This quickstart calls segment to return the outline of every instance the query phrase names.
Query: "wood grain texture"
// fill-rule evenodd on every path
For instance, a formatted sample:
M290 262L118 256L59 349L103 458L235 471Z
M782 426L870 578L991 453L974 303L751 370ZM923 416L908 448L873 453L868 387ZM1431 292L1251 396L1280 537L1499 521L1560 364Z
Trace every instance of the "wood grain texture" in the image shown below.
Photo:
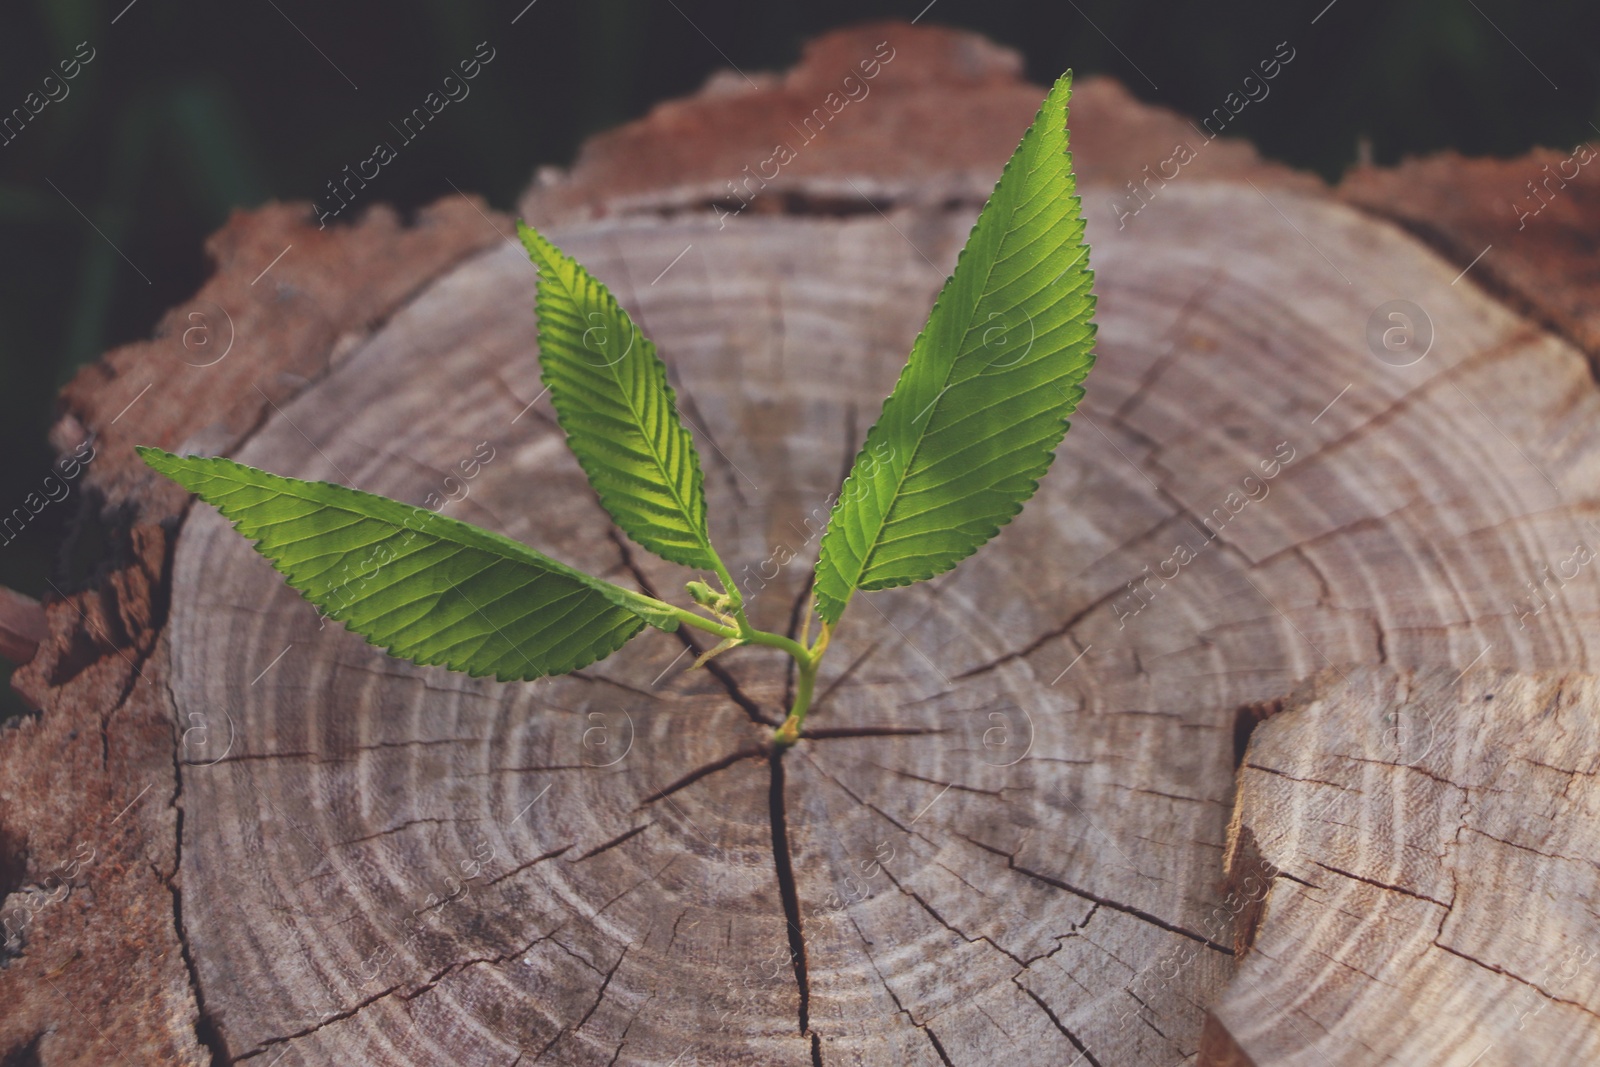
M1402 226L1446 256L1472 268L1471 275L1476 282L1530 319L1590 353L1592 365L1600 367L1600 265L1594 253L1600 245L1600 181L1594 155L1600 151L1600 138L1562 149L1542 148L1512 159L1473 159L1449 152L1407 161L1395 168L1357 167L1345 177L1336 191L1341 199Z
M1266 895L1268 916L1230 989L1211 1011L1253 1063L1284 1064L1420 1063L1497 1065L1593 1062L1600 1054L1600 982L1595 960L1600 954L1594 772L1600 761L1597 679L1575 674L1526 675L1492 670L1405 672L1362 667L1342 675L1328 671L1254 734L1241 771L1236 831L1275 873L1236 890L1240 896Z
M185 771L185 858L205 887L185 911L203 988L233 1055L249 1060L285 1045L313 1063L354 1051L377 1062L435 1063L470 1035L488 1060L671 1062L808 1062L814 1041L824 1062L981 1062L998 1054L1031 1062L1176 1063L1197 1052L1204 1011L1231 977L1234 930L1221 887L1240 705L1271 700L1328 665L1588 665L1586 633L1565 623L1594 609L1588 571L1524 629L1509 579L1564 551L1597 468L1592 441L1565 432L1561 465L1550 462L1552 425L1592 426L1599 405L1582 356L1452 280L1457 271L1393 229L1321 200L1199 181L1170 191L1161 226L1090 229L1102 302L1100 362L1075 430L1039 496L993 547L938 582L865 599L836 637L814 726L895 733L812 739L784 759L781 807L759 757L727 759L757 744L785 697L782 662L749 649L722 660L730 682L683 672L682 645L653 633L579 678L501 687L389 662L357 637L328 628L209 510L192 517L176 556L173 686L182 710L228 710L235 744L216 766ZM756 574L781 546L796 556L753 595L758 624L783 628L804 588L806 515L823 504L972 221L967 210L904 208L885 218L602 221L560 229L555 238L611 285L667 356L707 457L711 510L736 574ZM533 316L525 310L533 270L509 243L449 274L249 441L240 460L419 501L484 439L496 452L456 511L597 572L669 593L687 575L610 541L535 387ZM1363 340L1369 310L1397 291L1425 306L1448 344L1410 368L1381 363ZM472 858L493 858L449 903L428 904ZM598 727L633 744L612 767L592 750ZM1195 553L1169 580L1151 578L1182 544ZM780 812L793 893L771 851ZM798 913L800 966L791 966L786 925ZM647 798L710 767L671 797Z
M1318 1000L1264 1015L1247 1000L1268 946L1307 974L1297 943L1350 948L1285 875L1266 897L1238 907L1237 887L1301 853L1329 860L1320 823L1233 802L1256 786L1239 761L1290 769L1340 759L1334 704L1370 710L1386 681L1332 698L1307 737L1286 697L1318 673L1591 670L1596 568L1571 562L1595 529L1597 395L1584 355L1468 274L1389 222L1328 199L1314 180L1260 164L1245 145L1220 141L1124 227L1107 206L1185 123L1092 80L1075 97L1072 124L1101 296L1101 357L1074 427L1038 497L996 543L936 583L858 598L830 653L808 739L774 765L762 747L789 688L781 659L742 649L693 674L679 638L652 632L580 676L504 686L395 663L313 612L209 508L194 508L171 543L183 499L142 479L124 447L134 441L221 450L288 475L329 478L412 501L467 491L450 510L609 577L675 595L688 575L611 540L537 388L531 271L502 220L455 201L443 231L357 230L260 321L295 337L316 304L341 309L307 341L206 389L133 399L158 347L121 354L73 388L58 446L117 423L103 492L141 514L125 536L141 550L108 587L51 605L52 638L23 675L46 711L6 752L9 835L40 805L69 857L65 826L107 826L130 788L89 764L86 743L157 773L158 804L129 813L116 895L72 895L76 927L44 927L0 979L23 1009L6 1020L4 1051L32 1047L43 1063L148 1061L290 1063L1277 1063L1303 1053L1262 1028L1303 1019L1365 1032ZM613 288L666 356L706 463L714 533L765 627L791 620L829 501L1003 160L1043 92L1018 82L1015 57L967 35L894 24L830 35L794 74L737 89L726 78L622 131L528 193L523 208ZM871 37L899 48L870 98L850 105L766 195L730 220L720 193ZM1423 360L1401 368L1370 350L1369 318L1391 299L1424 308L1436 338ZM1481 917L1452 946L1527 978L1544 925L1510 946L1481 938ZM1555 777L1495 802L1504 820L1570 819ZM1430 810L1363 783L1356 802L1425 839ZM161 1007L115 1000L123 972L141 965L169 984ZM51 743L83 756L71 790L50 790ZM1565 1048L1583 1048L1593 1020L1551 1004ZM1431 977L1378 990L1423 1012ZM256 270L296 237L261 235ZM460 466L486 443L495 454L469 481ZM1595 939L1570 908L1563 936ZM1488 1017L1495 1005L1474 999L1449 1010ZM1349 1002L1374 995L1343 969ZM38 976L80 983L55 999ZM1502 988L1474 972L1479 997Z
M178 714L168 689L165 641L173 529L189 506L181 489L156 477L132 452L133 443L199 439L226 450L243 440L275 402L314 378L396 308L417 287L485 242L485 223L473 205L459 199L423 212L409 229L389 210L372 211L359 225L318 233L302 206L276 205L237 215L208 244L217 271L192 300L168 313L154 339L115 350L66 387L51 441L62 455L91 456L71 484L87 522L110 548L87 589L57 586L45 604L47 635L12 683L37 714L10 725L0 736L0 915L6 925L0 965L0 1053L23 1064L212 1063L218 1040L196 991L181 925L178 752L206 731ZM291 244L314 254L301 261L290 252L262 279L262 269Z

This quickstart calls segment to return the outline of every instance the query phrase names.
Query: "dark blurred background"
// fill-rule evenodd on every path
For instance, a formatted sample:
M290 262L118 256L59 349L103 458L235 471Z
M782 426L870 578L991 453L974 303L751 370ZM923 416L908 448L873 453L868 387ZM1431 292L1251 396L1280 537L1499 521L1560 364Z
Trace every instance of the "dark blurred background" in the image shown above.
M825 29L870 18L919 16L927 1L766 3L683 0L395 0L381 3L243 0L225 5L156 0L7 0L0 16L0 116L15 108L86 41L94 53L61 101L48 104L0 153L0 448L0 514L38 486L52 458L44 439L59 384L109 347L147 336L161 312L191 295L206 274L201 243L233 210L275 198L312 200L343 167L364 158L374 143L483 40L497 51L460 107L451 106L377 178L371 198L412 209L461 187L507 210L538 164L567 164L585 135L643 114L657 101L694 91L718 68L781 69L794 62L804 39ZM1600 6L1592 0L1357 0L1183 4L1153 0L1070 0L1062 5L1014 0L934 0L922 22L969 27L1022 51L1032 78L1045 84L1064 68L1113 74L1141 98L1194 114L1208 112L1284 40L1297 50L1293 69L1273 83L1274 106L1245 109L1227 134L1250 138L1266 155L1335 179L1364 151L1379 163L1447 147L1494 156L1600 138ZM0 582L35 596L79 581L59 550L82 495L48 508L0 556Z

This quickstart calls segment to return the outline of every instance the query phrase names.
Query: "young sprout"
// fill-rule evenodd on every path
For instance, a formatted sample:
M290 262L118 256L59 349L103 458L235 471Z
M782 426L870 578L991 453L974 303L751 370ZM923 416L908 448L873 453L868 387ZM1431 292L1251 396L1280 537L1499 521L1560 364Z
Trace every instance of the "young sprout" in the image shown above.
M1093 362L1095 299L1067 141L1070 72L1057 82L1001 175L835 502L820 548L813 592L799 640L751 626L740 591L711 542L700 457L680 419L662 359L603 284L534 229L519 224L521 240L539 271L536 300L541 368L561 427L600 502L625 535L663 559L714 577L685 584L695 611L587 575L499 534L427 510L334 484L285 478L217 457L180 456L145 446L138 451L149 465L217 507L298 590L327 614L399 658L509 681L566 673L608 656L648 625L667 632L688 624L720 639L698 662L741 645L763 645L787 653L797 665L794 703L772 739L782 749L801 738L821 659L853 595L930 579L974 553L1020 511L1049 467ZM371 574L381 564L379 580L350 583L347 574Z

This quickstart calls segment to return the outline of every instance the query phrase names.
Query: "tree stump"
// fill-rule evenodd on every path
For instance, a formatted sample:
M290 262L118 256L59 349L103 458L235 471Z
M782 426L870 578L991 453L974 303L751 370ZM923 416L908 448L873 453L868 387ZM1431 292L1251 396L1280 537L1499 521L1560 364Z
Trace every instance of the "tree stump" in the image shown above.
M0 1038L10 1063L757 1064L1578 1063L1600 1046L1594 772L1600 764L1592 659L1600 405L1583 330L1560 328L1574 295L1517 290L1555 243L1600 232L1591 200L1562 231L1495 234L1494 289L1452 244L1476 232L1443 210L1450 176L1358 175L1338 195L1229 141L1211 144L1130 218L1126 187L1194 128L1093 78L1078 87L1070 119L1100 297L1100 353L1083 408L1038 496L996 542L938 581L858 598L831 648L805 741L778 759L765 746L792 684L780 657L741 650L694 671L691 639L649 631L612 658L567 677L507 685L399 663L318 615L224 521L137 465L132 443L228 453L247 463L446 508L590 571L672 597L688 576L612 537L538 385L532 270L502 217L455 197L404 230L386 213L319 234L299 207L240 214L213 242L219 273L148 342L114 353L67 388L57 446L95 441L85 477L121 549L96 587L48 604L48 631L16 684L42 710L2 740L7 933ZM763 628L792 627L833 494L1005 159L1042 97L1012 54L966 34L887 23L823 37L788 75L728 78L591 143L570 173L542 175L521 209L610 285L664 354L703 458L715 534ZM876 58L870 94L833 110L826 99ZM759 169L778 142L795 148L778 176ZM1385 211L1353 207L1388 180ZM288 243L262 288L248 281Z

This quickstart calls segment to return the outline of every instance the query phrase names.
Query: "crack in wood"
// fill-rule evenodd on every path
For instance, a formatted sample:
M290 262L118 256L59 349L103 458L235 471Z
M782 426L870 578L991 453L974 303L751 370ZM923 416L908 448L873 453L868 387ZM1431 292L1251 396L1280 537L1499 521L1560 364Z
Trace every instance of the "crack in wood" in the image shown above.
M1351 872L1313 858L1312 862L1323 869L1351 880L1363 883L1382 890L1398 893L1448 910L1449 904L1426 895L1397 885L1386 883Z
M1129 996L1140 1004L1144 1011L1138 1015L1141 1021L1157 1034L1165 1040L1171 1040L1165 1032L1155 1022L1156 1010L1130 986L1125 989Z
M1330 457L1369 436L1376 430L1393 422L1423 400L1437 388L1446 385L1454 385L1457 377L1480 362L1489 362L1536 344L1540 336L1539 330L1523 325L1499 340L1460 359L1445 371L1426 378L1413 388L1401 394L1393 403L1377 412L1365 422L1354 425L1343 435L1322 445L1317 451L1305 457L1308 466L1311 460L1324 462Z
M836 727L806 728L802 739L819 740L848 738L928 736L947 734L955 731L942 728L885 726L866 725L854 727Z
M316 1024L289 1034L265 1039L254 1048L233 1059L231 1063L238 1064L262 1055L276 1046L286 1044L310 1035L328 1026L354 1016L367 1007L403 989L407 983L401 982L382 991L360 1000L348 1008L325 1016Z
M809 1001L810 993L805 942L796 880L794 874L787 829L784 788L783 750L775 749L770 756L769 814L774 865L784 913L791 960L798 991L798 1027L801 1034L809 1033Z
M1226 275L1224 270L1214 269L1184 300L1175 316L1163 333L1168 346L1149 366L1129 390L1122 403L1108 415L1126 427L1128 415L1145 400L1154 385L1182 354L1193 351L1193 345L1180 343L1180 334L1203 303L1217 288Z
M1206 798L1192 797L1139 786L1131 786L1118 782L1108 782L1109 788L1182 802L1205 805L1224 805L1223 801L1213 798Z
M1065 1026L1059 1017L1040 996L1013 978L1013 983L1038 1005L1055 1027L1077 1050L1082 1058L1093 1067L1103 1067L1084 1042L1072 1031Z
M1297 777L1281 770L1250 762L1246 762L1242 765L1244 769L1252 770L1282 778L1296 783L1320 785L1343 791L1347 790L1357 795L1361 795L1362 791L1356 787L1327 780L1309 777Z
M924 898L914 890L906 888L887 867L883 866L883 871L900 893L913 899L925 912L946 929L960 937L969 944L983 943L1005 956L1024 971L1028 964L985 935L972 936L949 922Z
M936 1033L932 1030L931 1025L925 1024L919 1027L928 1038L938 1056L945 1067L955 1067L943 1045L938 1038Z
M660 694L602 674L594 673L592 664L590 668L582 668L569 672L565 677L575 678L593 684L603 684L612 686L652 701L659 699Z
M1045 884L1146 922L1168 932L1180 935L1230 957L1235 955L1233 949L1137 907L1108 898L1050 875L1032 869L1017 863L1013 854L958 832L956 834L976 847L1007 860L1008 868Z
M867 765L891 775L928 784L970 793L998 798L1003 796L1005 790L986 789L953 782L947 782L901 769L886 766L870 761Z
M1070 634L1071 630L1095 611L1125 594L1124 586L1117 586L1073 613L1060 624L1034 638L1021 648L1005 654L956 674L952 680L959 682L994 670L1007 663L1025 658L1054 640Z
M185 813L182 801L184 782L178 698L172 687L171 672L162 671L162 683L173 724L171 756L173 772L173 791L167 803L174 815L174 840L173 869L170 875L158 876L171 895L174 932L196 1009L194 1032L197 1043L209 1052L212 1067L226 1067L233 1062L219 1022L208 1009L201 987L197 966L183 918L182 894L177 880L182 871ZM168 583L175 567L176 534L165 536L159 573L148 573L151 593L151 634L156 635L143 659L148 661L167 625L171 600ZM132 685L127 685L119 698L118 707L132 694Z
M163 880L171 895L174 929L196 1007L194 1030L197 1042L210 1053L212 1067L226 1067L233 1062L220 1026L208 1009L202 991L194 955L191 949L183 919L182 896L175 877L182 869L184 810L182 804L182 769L180 756L179 739L175 736L172 751L174 774L174 792L168 803L175 813L175 832L174 875ZM174 697L168 683L168 699Z
M874 804L857 794L836 777L828 772L823 766L807 754L808 762L821 774L859 805L874 812L901 832L918 837L932 845L931 841L908 825L902 823Z
M630 829L580 855L574 862L582 862L607 851L646 831L656 823L652 821Z
M744 760L763 757L769 754L770 746L744 746L723 757L690 771L643 798L635 807L636 811L667 797L706 777Z
M284 760L302 760L313 766L346 764L355 761L351 758L308 751L274 751L274 752L230 754L206 765L215 766Z
M398 833L419 825L453 825L457 823L477 822L479 819L465 818L461 819L449 818L424 817L406 820L397 825L357 837L334 843L330 848L341 848L371 841Z
M539 944L547 940L554 942L554 933L562 927L558 926L555 931L538 937L511 951L491 956L476 957L455 961L440 969L405 993L407 982L401 982L362 1000L345 1010L327 1015L314 1025L294 1033L264 1040L255 1048L231 1061L236 1064L260 1056L275 1046L289 1043L317 1032L330 1025L351 1018L372 1005L391 996L409 1002L430 991L446 978L475 966L502 964L511 959L524 955Z
M1520 976L1498 965L1487 963L1459 950L1439 942L1436 937L1430 943L1435 947L1490 972L1510 979L1533 990L1539 995L1552 1002L1577 1009L1587 1015L1600 1019L1600 1013L1579 1002L1551 994L1536 983Z
M573 959L596 975L603 977L606 973L592 961L576 951L564 942L558 939L556 935L566 928L568 922L564 921L534 944L547 942L554 945Z
M658 881L663 874L682 857L675 855L664 863L660 869L647 875L621 891L602 904L589 918L594 919L605 912L614 904L649 882Z
M854 916L847 911L846 914L863 946L862 950L879 981L895 1006L897 1013L903 1015L912 1026L926 1035L943 1063L953 1067L946 1051L927 1023L918 1021L911 1011L905 1007L883 974L870 950L865 947L872 943L866 938Z
M620 1056L627 1043L627 1036L647 1005L656 998L653 992L639 1007L630 1018L622 1033L617 1047L606 1067L615 1067Z
M533 858L486 882L485 887L492 886L538 864L561 856L575 847L575 841L559 848L545 852Z
M585 1013L576 1026L571 1029L574 1034L585 1025L604 1000L605 994L615 974L622 964L630 946L624 946L616 962L605 975L598 990L595 1001Z

